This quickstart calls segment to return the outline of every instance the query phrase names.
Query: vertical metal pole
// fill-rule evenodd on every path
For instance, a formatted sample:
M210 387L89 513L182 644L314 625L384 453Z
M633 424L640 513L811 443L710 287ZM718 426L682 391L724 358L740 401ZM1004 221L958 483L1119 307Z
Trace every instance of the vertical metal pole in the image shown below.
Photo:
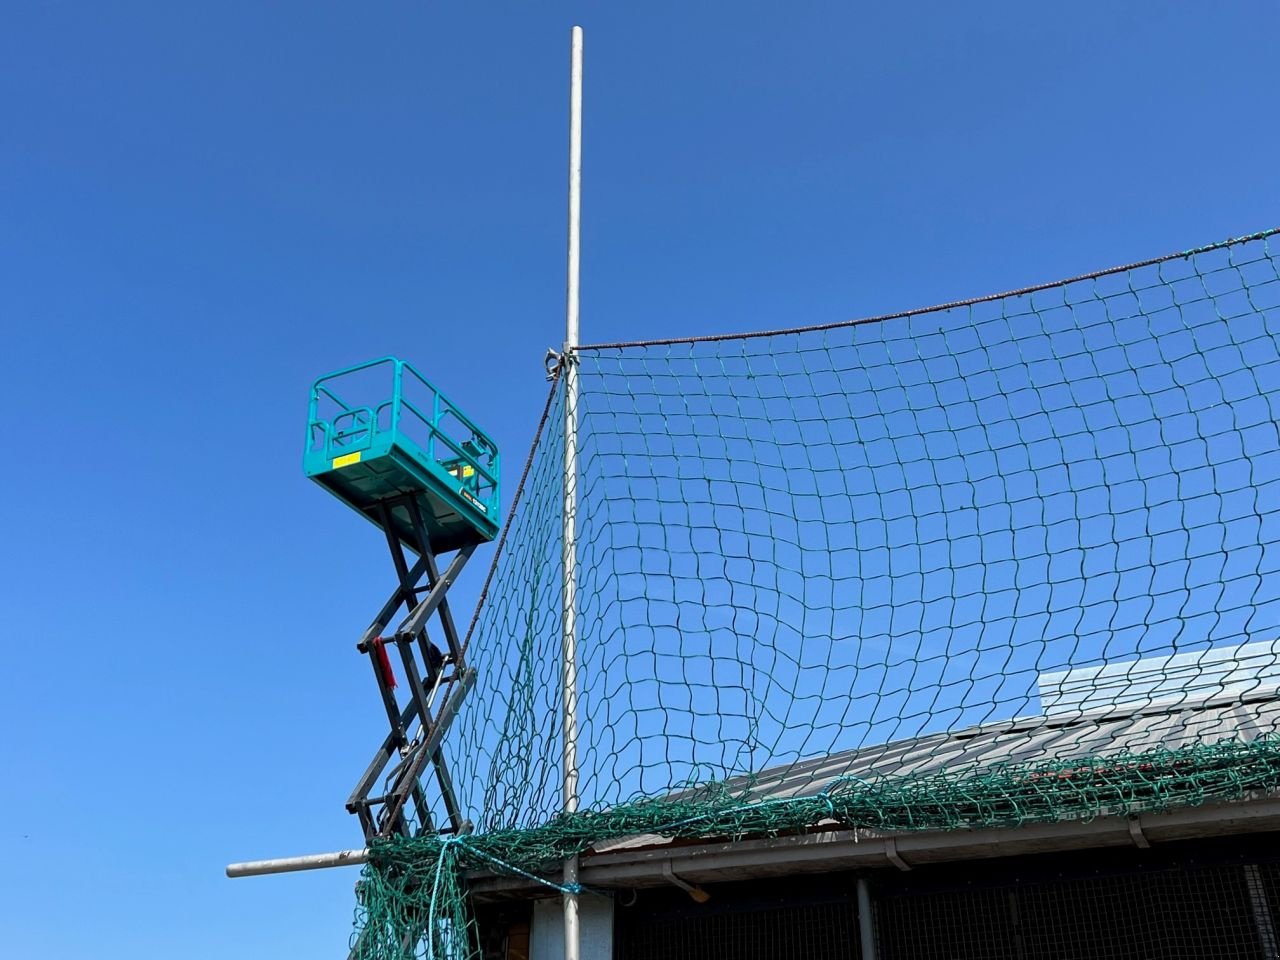
M1277 941L1277 935L1274 920L1258 865L1250 864L1243 867L1255 927L1262 949L1262 960L1276 960L1280 955L1280 945Z
M856 882L856 890L861 953L862 960L877 960L877 949L874 924L874 919L868 882L865 878L859 877Z
M564 570L562 656L564 807L566 813L574 813L578 806L578 762L576 576L577 444L577 410L578 390L576 350L579 344L579 299L583 30L575 25L571 32L571 72L569 153L566 340L564 345L565 409L565 472L563 530L563 566ZM563 906L564 920L565 960L580 960L579 900L577 893L565 893ZM566 886L576 885L578 876L578 858L574 855L564 863L564 881Z

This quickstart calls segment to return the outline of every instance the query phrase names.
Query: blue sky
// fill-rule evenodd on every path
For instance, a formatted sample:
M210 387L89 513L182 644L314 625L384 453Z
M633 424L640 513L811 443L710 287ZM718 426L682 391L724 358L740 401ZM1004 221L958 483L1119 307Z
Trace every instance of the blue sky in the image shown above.
M409 357L484 425L518 466L545 394L541 355L562 337L567 34L573 21L587 27L583 330L589 342L833 321L1017 286L1257 230L1278 221L1274 171L1280 135L1268 121L1280 11L1271 3L1074 4L1069 14L1028 4L865 6L830 4L483 5L406 3L8 4L0 34L0 404L16 437L5 474L0 693L0 919L14 955L257 957L339 954L350 927L352 872L231 882L221 876L227 860L333 849L359 840L341 804L380 735L379 706L353 642L391 584L380 538L301 476L307 384L320 372L385 353ZM478 590L478 570L458 590L463 599Z

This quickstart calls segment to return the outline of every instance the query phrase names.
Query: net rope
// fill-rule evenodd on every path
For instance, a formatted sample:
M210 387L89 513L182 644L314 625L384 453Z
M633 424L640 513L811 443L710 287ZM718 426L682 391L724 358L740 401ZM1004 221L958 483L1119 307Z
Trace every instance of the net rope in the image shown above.
M738 838L835 827L904 831L1004 826L1169 809L1280 788L1280 290L1275 230L1022 291L862 321L747 335L591 346L577 350L579 813L563 815L561 680L565 378L557 380L467 644L479 680L444 744L473 835L423 836L376 843L359 887L355 952L360 957L472 957L476 942L463 879L469 870L516 875L559 889L558 862L620 837Z

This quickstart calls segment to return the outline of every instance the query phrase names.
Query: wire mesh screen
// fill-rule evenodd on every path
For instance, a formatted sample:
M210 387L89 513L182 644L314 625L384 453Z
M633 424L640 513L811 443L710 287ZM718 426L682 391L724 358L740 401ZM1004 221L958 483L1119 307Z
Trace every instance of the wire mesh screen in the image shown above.
M1178 806L1280 786L1280 661L1280 285L1273 232L1026 291L868 321L758 335L582 348L562 373L468 649L480 679L445 747L476 836L393 841L376 851L366 902L400 916L448 912L444 932L466 927L465 911L439 884L462 867L536 873L597 841L640 832L708 838L801 829L821 822L900 829L1013 824ZM562 676L566 416L577 432L571 557L576 565L577 814L564 816Z
M1161 856L1164 862L1142 863L1138 850L1117 852L1093 869L1080 855L973 865L971 869L943 867L870 878L877 956L886 960L1270 960L1275 957L1276 927L1267 898L1275 894L1276 865L1233 862L1202 863L1184 847L1181 856ZM621 960L807 956L853 958L861 956L853 877L836 873L819 881L767 879L716 886L707 904L695 904L680 896L642 891L637 905L615 908L615 958ZM814 902L815 890L821 890L829 902ZM1273 851L1274 837L1260 844Z
M885 959L894 958L965 960L1022 960L1025 952L1019 953L1016 898L1012 892L1000 889L986 889L878 899L875 912L879 950Z
M1246 880L1246 867L1234 865L1202 868L1180 868L1107 877L1077 878L1055 882L993 886L948 892L896 895L877 902L878 939L882 960L1152 960L1272 960L1266 945L1274 946L1274 929L1270 916L1255 911Z
M656 914L620 908L616 913L615 960L723 960L861 960L855 910L848 901L822 904L802 904L762 908L751 906L734 910L705 909L664 912Z

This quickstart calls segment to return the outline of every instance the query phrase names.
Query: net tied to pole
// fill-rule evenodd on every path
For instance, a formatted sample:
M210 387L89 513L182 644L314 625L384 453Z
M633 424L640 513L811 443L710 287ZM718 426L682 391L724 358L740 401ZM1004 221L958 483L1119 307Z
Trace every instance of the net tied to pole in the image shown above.
M467 646L478 684L444 744L473 835L400 838L375 843L360 888L356 955L466 957L476 948L463 877L470 871L517 875L562 891L557 863L602 841L644 834L668 838L740 838L837 827L894 831L994 827L1137 813L1240 798L1280 787L1280 299L1275 230L1035 288L863 321L734 336L598 345L577 350L578 812L563 814L560 671L564 495L563 380L556 382Z

